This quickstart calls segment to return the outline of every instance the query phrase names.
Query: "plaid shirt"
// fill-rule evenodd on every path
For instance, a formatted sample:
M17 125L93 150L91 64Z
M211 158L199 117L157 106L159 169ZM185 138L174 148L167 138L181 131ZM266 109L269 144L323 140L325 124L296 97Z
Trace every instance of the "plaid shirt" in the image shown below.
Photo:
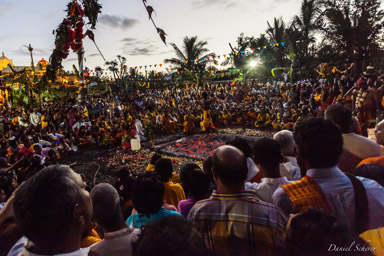
M236 256L269 255L280 255L284 244L283 239L287 218L278 208L271 204L262 201L251 191L246 191L236 194L221 194L214 191L210 198L196 203L189 213L188 218L197 228L203 235L206 243L212 255L223 256L232 255Z

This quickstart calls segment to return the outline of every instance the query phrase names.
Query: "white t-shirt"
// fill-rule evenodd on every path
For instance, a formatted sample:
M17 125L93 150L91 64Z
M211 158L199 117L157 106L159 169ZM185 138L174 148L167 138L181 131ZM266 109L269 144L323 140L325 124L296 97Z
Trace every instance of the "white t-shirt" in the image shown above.
M344 141L343 145L344 149L356 156L363 159L371 157L375 157L382 156L383 154L381 146L374 141L374 140L352 133L347 133L349 134L343 134L343 141Z
M22 237L22 238L18 240L8 253L7 256L48 256L46 255L42 255L29 252L25 247L26 247L28 243L28 239L26 237ZM69 253L50 255L53 256L88 256L89 250L90 252L90 247L86 248L82 248L73 252Z

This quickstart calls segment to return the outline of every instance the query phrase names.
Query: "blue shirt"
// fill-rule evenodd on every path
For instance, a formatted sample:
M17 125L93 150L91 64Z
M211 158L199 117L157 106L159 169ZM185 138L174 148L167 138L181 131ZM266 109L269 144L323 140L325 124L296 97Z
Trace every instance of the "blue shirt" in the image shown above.
M136 213L132 215L128 218L126 222L127 226L135 228L140 228L143 226L147 225L148 223L156 221L169 216L176 215L182 217L183 217L180 213L171 210L167 210L162 207L159 211L154 214L150 215L149 218L146 216Z

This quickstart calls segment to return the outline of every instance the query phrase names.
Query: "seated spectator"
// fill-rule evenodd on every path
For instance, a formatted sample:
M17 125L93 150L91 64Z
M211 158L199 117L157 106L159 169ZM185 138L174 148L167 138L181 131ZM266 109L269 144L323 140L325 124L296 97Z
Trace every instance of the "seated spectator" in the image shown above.
M349 176L340 171L337 165L343 150L343 138L340 130L333 122L319 118L312 118L305 120L301 120L296 123L294 131L294 137L298 150L299 156L306 171L306 175L299 181L284 185L280 188L278 188L273 196L274 203L278 206L287 214L301 212L311 208L321 209L329 212L336 216L339 222L349 227L352 232L360 233L366 230L384 226L384 198L380 195L384 193L384 188L376 182L372 180L359 177Z
M306 211L295 215L289 220L287 227L286 243L288 255L297 256L305 256L309 255L320 256L335 255L339 254L344 255L373 255L368 251L359 251L358 249L366 248L371 250L374 248L369 248L366 243L360 239L352 236L347 227L337 222L337 218L323 211L312 209Z
M135 228L140 228L146 225L150 222L158 220L171 215L177 215L181 216L178 212L170 210L165 209L163 206L164 196L165 190L164 185L157 175L157 174L150 172L143 174L139 176L137 180L134 184L132 190L132 200L136 209L137 213L132 214L126 221L127 226Z
M133 256L161 256L165 255L170 256L205 256L209 254L205 246L204 241L201 236L193 227L191 223L182 218L175 216L169 216L148 225L142 231L137 241L133 245Z
M120 204L120 198L118 193L112 185L106 183L102 183L95 186L92 190L90 195L92 200L93 208L93 218L97 224L101 226L104 232L104 239L101 241L92 245L90 250L97 253L101 256L116 256L125 255L127 256L132 255L132 250L131 243L136 240L139 231L128 227L125 222Z
M351 132L351 127L353 123L352 111L348 108L340 104L336 104L327 108L325 114L325 118L333 122L341 129L343 140L343 153L340 158L338 166L344 172L348 172L352 173L359 162L366 158L382 156L383 152L379 144L372 140L357 134Z
M266 202L273 203L272 196L276 190L278 188L283 185L288 184L289 182L286 177L281 177L280 172L279 165L283 160L283 156L281 155L279 143L275 140L266 137L258 140L254 143L252 147L254 160L257 165L262 173L264 178L261 179L261 183L257 183L245 182L245 188L251 190L255 191L256 195L262 200Z
M301 180L301 173L300 168L297 162L295 144L292 131L287 130L283 130L274 134L273 139L279 142L281 148L281 152L284 158L284 162L280 164L280 171L281 177L286 177L290 181Z
M379 164L365 164L358 166L355 170L355 175L373 180L377 182L382 186L384 187L384 166Z
M209 199L197 202L190 211L188 218L197 228L202 234L209 249L211 255L218 255L222 256L231 255L252 255L256 254L263 255L275 255L282 251L284 231L286 221L286 217L281 211L271 204L263 202L257 198L253 192L244 190L244 185L247 175L247 171L246 156L238 149L228 145L220 147L214 151L212 158L212 172L217 188Z
M182 169L181 176L183 180L184 180L182 184L186 185L189 189L189 194L188 199L180 201L178 205L178 212L181 213L186 218L190 210L196 202L207 198L211 195L210 186L210 181L208 176L197 166L197 168L191 169L186 172L184 168L184 174ZM188 163L191 165L194 163Z
M16 192L13 203L14 216L18 225L25 236L18 243L8 255L47 255L70 254L74 256L81 255L88 255L89 248L80 249L80 244L81 238L86 228L89 224L92 214L92 203L79 174L76 174L70 167L62 165L54 165L44 169L21 185ZM28 239L32 242L28 244Z
M171 160L168 158L162 158L158 160L157 160L155 164L155 170L154 168L155 173L159 175L160 179L164 184L165 190L164 199L164 203L166 204L170 204L176 207L177 207L179 202L186 199L184 191L181 185L174 183L170 182L171 177L172 179L173 168Z

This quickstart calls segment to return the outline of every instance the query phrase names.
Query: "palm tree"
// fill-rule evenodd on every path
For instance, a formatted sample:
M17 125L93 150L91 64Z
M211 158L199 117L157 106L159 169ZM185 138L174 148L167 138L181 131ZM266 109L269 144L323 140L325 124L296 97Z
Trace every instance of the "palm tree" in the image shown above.
M357 1L343 0L322 0L321 3L323 24L319 28L323 33L328 42L338 49L343 58L342 62L355 62L357 65L357 73L361 73L363 66L363 61L367 65L377 53L374 49L378 49L383 41L381 36L384 28L384 10L381 9L381 1L377 0L361 0Z
M320 17L321 12L320 5L318 0L303 0L301 8L300 14L295 16L291 26L293 26L299 30L302 36L301 41L300 50L304 53L303 56L307 57L309 53L308 49L310 44L311 43L315 42L314 33L318 30L318 26L320 22L321 16Z
M126 60L126 58L121 56L122 55L117 55L117 61L116 59L114 60L105 62L105 65L109 67L107 68L114 73L113 74L116 81L116 77L117 78L121 79L127 69Z
M273 26L268 22L267 21L268 27L266 33L268 34L269 38L270 44L276 46L274 47L275 51L275 60L276 66L280 67L284 67L286 62L285 56L286 48L285 44L281 44L281 42L284 42L285 28L286 27L284 22L281 17L279 19L275 18L274 19Z
M175 53L177 57L176 58L166 59L163 61L166 63L170 63L174 65L174 69L178 71L183 71L185 70L197 72L201 72L205 70L207 63L212 63L217 64L217 61L214 59L216 55L213 53L209 53L209 49L206 47L208 43L207 41L198 41L197 36L190 37L186 36L183 40L183 45L181 50L176 44L172 43L170 44L174 49Z

